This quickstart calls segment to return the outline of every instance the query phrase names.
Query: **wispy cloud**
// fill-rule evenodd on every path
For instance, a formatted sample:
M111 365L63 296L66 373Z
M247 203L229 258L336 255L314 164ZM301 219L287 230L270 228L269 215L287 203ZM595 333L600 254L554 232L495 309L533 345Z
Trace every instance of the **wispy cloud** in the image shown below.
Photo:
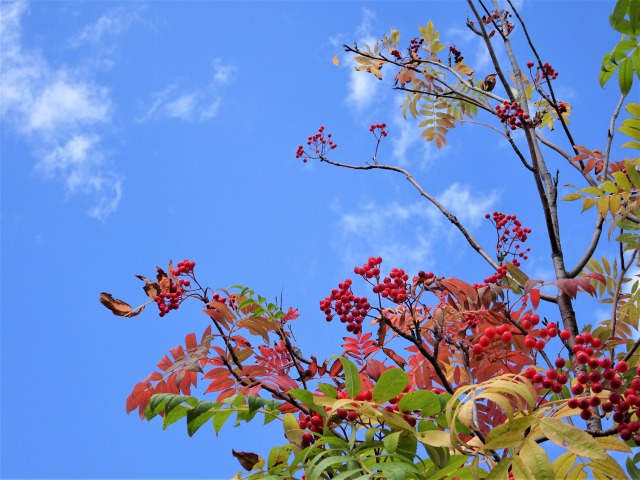
M379 255L396 265L411 271L432 268L436 261L434 238L441 238L443 234L453 235L452 227L448 227L441 214L425 200L404 204L397 202L382 204L373 201L363 202L350 211L335 201L331 209L338 214L337 230L341 233L335 246L342 253L343 260L352 267L372 255ZM492 209L499 197L498 192L481 193L473 191L470 186L456 183L437 196L438 200L449 210L468 228L472 229L478 227L486 212Z
M207 121L217 116L222 99L220 91L222 87L230 84L233 80L237 70L235 66L227 64L217 57L213 62L213 70L211 81L206 86L196 89L184 89L177 84L173 84L159 91L152 94L152 102L138 119L141 123L152 119L171 118L186 121Z
M350 71L348 87L348 92L346 98L347 104L353 108L359 113L371 105L376 97L378 86L380 81L370 74L360 71L354 69L358 65L351 56L346 63ZM357 41L358 45L373 45L376 41L372 31L372 25L375 15L371 10L364 8L361 22L356 29Z
M133 23L139 20L144 7L142 3L133 3L123 7L116 7L111 9L102 15L93 23L86 25L75 35L69 41L72 47L77 47L83 45L90 45L94 46L100 44L109 37L114 37L119 35L126 31Z
M0 44L3 54L3 64L0 73L0 114L3 121L33 145L36 159L35 170L49 178L54 178L63 181L69 194L83 193L93 198L94 206L89 209L89 215L102 220L116 210L122 194L121 178L109 169L101 145L102 137L98 132L109 125L112 119L113 106L108 89L98 84L85 72L67 65L53 68L38 52L24 50L22 43L21 19L29 11L26 1L4 2L0 6Z

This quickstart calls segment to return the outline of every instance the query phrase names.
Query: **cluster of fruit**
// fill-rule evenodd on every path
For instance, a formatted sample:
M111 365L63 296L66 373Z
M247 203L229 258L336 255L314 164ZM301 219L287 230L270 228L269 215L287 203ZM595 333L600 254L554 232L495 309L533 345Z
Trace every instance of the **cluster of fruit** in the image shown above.
M172 283L169 288L169 291L160 291L154 298L158 308L160 317L164 316L172 310L177 310L183 298L184 290L190 288L190 279L179 278L176 283ZM196 264L193 262L185 259L177 264L177 268L171 272L174 277L185 276L191 274Z
M323 157L331 150L337 148L337 144L331 140L332 134L330 133L324 134L325 126L320 126L316 134L308 137L307 144L311 149L311 153L307 152L303 146L304 145L299 145L296 151L296 158L302 158L305 163L310 159Z
M366 297L355 296L351 290L352 280L348 279L338 285L339 289L333 289L330 295L324 299L320 301L320 309L325 313L327 322L332 321L335 313L339 318L340 322L345 323L347 331L356 334L362 331L362 323L366 317L371 307Z
M510 102L506 100L502 103L495 106L496 113L498 116L501 122L508 126L512 131L522 127L524 121L528 120L530 116L521 108L517 102Z

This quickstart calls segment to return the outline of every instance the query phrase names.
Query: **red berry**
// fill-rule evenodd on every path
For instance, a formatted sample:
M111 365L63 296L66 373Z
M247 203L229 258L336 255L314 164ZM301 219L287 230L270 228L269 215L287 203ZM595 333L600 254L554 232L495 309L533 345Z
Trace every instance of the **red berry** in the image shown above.
M627 362L625 361L621 361L617 363L615 367L616 371L620 373L624 373L627 372L629 367Z
M559 335L561 339L566 341L567 340L571 337L571 332L568 330L562 330Z

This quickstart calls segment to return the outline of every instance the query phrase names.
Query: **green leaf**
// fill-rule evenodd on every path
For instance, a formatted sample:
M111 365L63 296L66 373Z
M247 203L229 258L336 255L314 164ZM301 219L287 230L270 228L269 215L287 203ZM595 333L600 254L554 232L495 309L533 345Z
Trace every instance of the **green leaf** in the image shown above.
M487 441L484 448L491 449L502 449L510 447L515 446L524 439L524 432L520 431L505 431L491 439L487 438Z
M586 457L592 460L605 460L607 456L604 450L594 438L579 428L575 427L557 419L556 418L541 418L540 425L541 432L554 443L578 455Z
M630 3L629 8L630 26L632 31L634 35L640 34L640 0L631 0Z
M360 393L361 389L361 383L358 369L356 365L352 362L344 357L339 357L342 364L345 378L345 386L348 396L353 399Z
M434 480L438 480L448 476L456 472L459 468L463 466L468 458L466 455L461 455L452 455L449 460L447 465L441 469L436 472L431 478Z
M398 407L400 411L407 411L422 410L422 416L431 416L441 412L441 403L436 394L430 391L424 390L419 390L410 392L403 396L398 403Z
M206 401L202 401L194 408L188 411L187 416L187 428L189 436L193 436L194 433L216 413L210 410L216 406L214 402Z
M618 193L618 189L614 183L609 180L606 180L602 185L601 183L600 188L606 192L609 193L613 194Z
M351 456L330 456L327 458L323 458L321 461L307 469L306 474L306 478L309 480L318 480L323 472L324 473L327 468L333 465L337 465L351 461L357 460Z
M391 368L383 373L378 380L372 393L372 399L378 403L384 403L393 398L397 397L405 389L408 384L409 378L407 373L403 370L399 368Z
M166 429L168 426L186 416L191 409L191 408L187 407L183 405L178 405L169 412L165 414L163 421L163 429Z
M233 410L229 408L224 409L219 411L214 415L213 420L213 424L214 430L217 436L222 427L226 422L233 412Z
M334 386L329 384L323 383L318 383L318 388L324 393L326 397L336 399L337 397L337 392Z
M385 449L390 453L396 453L399 441L399 437L402 432L398 431L389 434L384 437L383 442Z
M634 464L633 460L629 457L627 457L626 462L626 468L629 475L632 480L640 480L640 469Z
M619 127L618 128L619 131L637 140L640 140L640 128L631 125L625 122L623 122L623 124Z
M629 9L630 0L617 0L613 12L610 16L609 21L610 19L610 24L613 29L617 29L624 18Z
M633 184L636 188L640 188L640 175L636 170L635 166L631 161L627 160L625 162L625 166L627 173L628 176Z
M633 64L630 58L625 58L620 65L618 74L620 90L623 95L627 95L631 88L633 80Z

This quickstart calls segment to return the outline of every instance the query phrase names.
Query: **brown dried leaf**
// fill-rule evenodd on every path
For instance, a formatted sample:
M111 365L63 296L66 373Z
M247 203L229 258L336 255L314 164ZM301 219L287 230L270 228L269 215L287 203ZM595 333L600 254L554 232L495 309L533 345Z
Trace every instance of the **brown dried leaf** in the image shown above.
M144 308L144 306L139 307L134 311L130 305L123 301L118 299L113 298L109 293L102 292L99 298L101 303L110 310L111 310L114 315L122 317L133 317L141 313Z
M148 297L154 299L161 291L160 285L156 282L154 282L147 278L141 275L135 275L136 277L145 282L145 286L143 288Z
M157 267L157 282L162 292L168 292L170 291L171 283L170 279L164 271L164 270L159 267Z

